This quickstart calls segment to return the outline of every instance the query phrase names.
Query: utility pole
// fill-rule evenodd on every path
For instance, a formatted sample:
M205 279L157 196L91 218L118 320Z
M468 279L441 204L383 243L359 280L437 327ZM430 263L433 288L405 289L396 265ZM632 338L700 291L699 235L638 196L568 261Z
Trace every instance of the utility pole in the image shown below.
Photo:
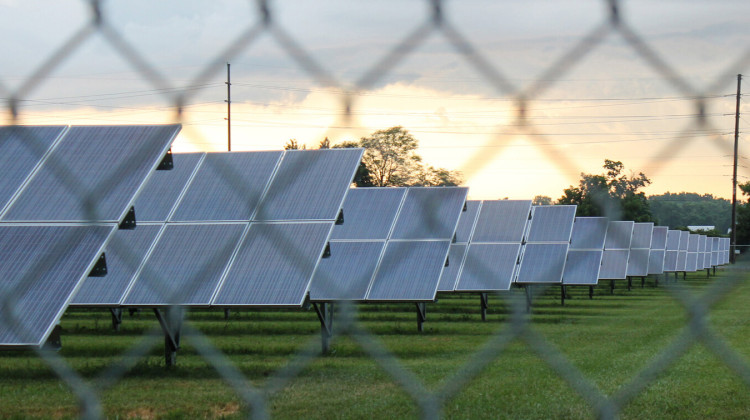
M227 123L228 147L228 151L231 151L231 92L230 69L230 64L231 63L227 62L227 80L225 83L227 86L227 98L225 101L227 104Z
M732 211L731 220L730 259L731 263L735 263L736 235L736 201L737 179L738 153L739 126L740 114L741 79L742 75L738 73L737 78L736 109L735 116L734 147L733 183L732 194Z

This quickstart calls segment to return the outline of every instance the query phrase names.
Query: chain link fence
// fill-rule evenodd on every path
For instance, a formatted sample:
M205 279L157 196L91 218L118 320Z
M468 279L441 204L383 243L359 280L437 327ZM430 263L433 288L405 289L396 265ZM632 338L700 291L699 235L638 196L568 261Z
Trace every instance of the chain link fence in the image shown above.
M707 116L707 99L722 95L734 82L735 75L750 67L750 45L738 45L736 58L712 82L699 86L661 55L628 19L625 1L605 0L588 6L601 14L596 25L539 71L539 77L523 85L507 77L503 69L472 41L466 30L452 21L447 0L425 0L425 15L413 17L414 27L351 83L338 78L294 37L275 10L273 2L260 0L251 4L255 11L253 20L229 43L217 46L215 56L208 57L201 71L182 89L141 53L142 46L128 40L110 21L104 1L91 0L83 2L88 14L84 23L65 40L13 89L0 77L0 96L5 97L4 109L10 124L23 124L25 120L21 104L57 70L75 56L88 40L98 36L155 91L163 92L164 98L177 111L173 122L183 122L196 92L191 86L200 86L224 72L225 62L241 55L265 37L270 37L279 49L318 85L338 90L341 94L339 119L347 123L357 111L357 96L385 80L391 72L431 38L436 37L451 48L481 79L488 89L501 95L512 103L512 119L503 129L458 168L469 179L507 149L510 136L524 134L546 159L544 165L553 166L565 173L583 172L569 149L555 147L555 143L529 115L530 108L574 68L579 65L609 37L616 37L649 69L680 96L690 100L694 113L683 129L660 148L650 152L651 167L663 168L678 158L679 151L694 143L703 143L726 154L732 154L732 146L718 135L695 135L700 130L713 133L722 131ZM334 336L350 336L374 360L413 401L423 419L440 417L447 403L469 385L489 365L502 356L513 341L524 342L589 405L593 413L602 418L617 418L629 404L694 345L701 344L707 348L746 384L750 386L750 367L745 359L712 328L708 321L710 309L744 281L745 273L731 266L722 281L714 282L702 296L695 296L680 283L666 283L666 289L684 307L689 319L677 337L628 382L611 395L604 393L535 328L527 311L525 298L518 296L505 297L511 308L506 327L493 336L436 390L429 387L388 350L378 337L358 321L356 304L342 304L338 309ZM186 321L181 334L233 389L252 418L268 418L271 414L270 399L292 382L320 356L319 337L311 338L284 367L270 374L262 385L256 385L199 330ZM103 416L101 393L117 385L133 367L164 339L162 329L156 324L142 339L127 349L118 360L91 380L83 378L56 351L39 349L37 354L75 394L80 402L82 417L99 418ZM58 170L60 180L76 192L79 184L64 167ZM14 311L12 295L3 297L6 315ZM221 173L230 184L237 178L229 170ZM295 244L290 241L288 247L291 259L296 254ZM140 264L139 258L134 254L127 258L132 265ZM482 7L478 5L451 3L451 7ZM127 254L125 244L111 243L115 247ZM246 186L237 184L237 191L246 191ZM82 193L81 200L88 203L89 197Z

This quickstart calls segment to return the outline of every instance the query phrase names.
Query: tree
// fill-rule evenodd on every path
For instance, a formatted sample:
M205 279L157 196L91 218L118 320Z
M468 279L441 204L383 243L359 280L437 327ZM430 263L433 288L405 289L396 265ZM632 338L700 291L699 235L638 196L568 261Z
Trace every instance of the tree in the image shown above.
M532 204L536 206L541 205L552 205L553 203L551 197L540 195L538 195L533 198L532 203Z
M747 202L741 203L738 202L736 217L736 228L735 243L738 245L750 245L750 198ZM743 195L750 196L750 181L738 185ZM744 251L746 247L740 247L738 248Z
M652 182L642 173L627 175L623 174L624 166L622 162L605 159L604 165L605 173L598 175L581 173L581 180L578 187L571 186L564 190L563 196L558 200L558 204L574 204L578 206L577 211L577 216L606 216L613 220L630 220L638 222L655 221L650 209L648 201L644 193L640 190Z
M300 147L296 139L291 139L285 144L284 149L287 150L306 150L306 145L304 145L304 144Z
M674 228L678 226L698 225L705 226L714 226L718 234L726 234L731 224L731 204L729 200L716 197L710 194L702 194L684 192L676 193L666 193L648 197L650 207L655 218L659 220L660 224Z
M361 167L356 178L356 186L453 186L460 185L462 181L460 173L442 168L437 168L424 164L421 157L416 152L419 143L416 138L400 125L386 129L376 131L369 136L363 137L357 142L347 142L335 145L332 147L361 147L365 149Z

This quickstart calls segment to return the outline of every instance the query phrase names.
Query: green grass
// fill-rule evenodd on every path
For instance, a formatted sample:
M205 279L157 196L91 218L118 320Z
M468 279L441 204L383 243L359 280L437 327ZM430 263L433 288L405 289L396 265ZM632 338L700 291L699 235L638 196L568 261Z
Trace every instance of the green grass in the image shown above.
M112 331L108 312L97 310L70 310L63 318L63 349L57 354L98 392L105 415L110 418L245 418L250 411L233 389L199 353L189 336L184 336L176 368L163 368L163 338L155 338L151 350L137 361L112 388L99 387L98 378L158 324L149 310L132 317L124 314L121 332ZM607 397L618 393L671 344L688 324L689 315L663 284L655 288L651 278L643 289L638 281L630 292L621 281L611 296L607 285L598 286L594 300L589 300L587 288L571 288L572 299L560 306L558 288L552 288L536 298L529 320L532 329L592 386ZM522 291L517 290L504 297L491 296L487 322L481 322L477 295L441 296L438 303L429 304L424 333L417 333L413 304L368 305L359 307L360 325L398 360L399 365L429 391L437 391L454 379L496 335L510 332L511 311L507 297L522 299ZM273 418L370 418L386 414L393 419L419 417L421 407L352 336L335 337L330 355L317 356L268 400L268 410ZM597 414L587 402L524 337L514 339L481 367L479 373L441 406L445 418L591 418ZM313 310L233 311L228 322L219 310L189 312L188 324L201 331L255 387L263 388L304 349L319 346L319 324ZM697 342L622 407L621 419L665 418L686 419L725 418L750 418L750 392L739 376L703 344ZM78 398L33 351L0 352L0 418L71 418L79 416ZM750 328L749 317L750 285L743 281L711 309L709 323L715 333L745 361L750 353ZM704 272L692 273L678 283L698 297L717 283L727 281L729 270L707 279Z

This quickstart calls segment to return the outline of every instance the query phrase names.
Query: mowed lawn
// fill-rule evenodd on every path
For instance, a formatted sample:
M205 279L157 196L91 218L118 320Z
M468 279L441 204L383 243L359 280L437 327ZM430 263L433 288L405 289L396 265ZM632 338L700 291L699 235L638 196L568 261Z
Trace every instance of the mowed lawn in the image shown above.
M536 297L528 320L529 332L505 341L513 332L511 302L524 302L522 289L502 296L491 296L487 322L481 322L478 295L446 295L428 306L424 333L416 332L416 312L410 304L359 305L358 326L370 333L362 338L335 337L330 354L306 359L299 355L310 349L320 350L320 327L314 310L233 311L227 321L220 310L189 312L187 324L200 331L255 388L264 392L267 412L273 418L416 418L424 413L413 396L450 387L458 390L439 403L444 418L593 418L597 413L567 379L582 382L606 396L621 392L677 339L688 323L689 314L662 281L657 288L650 277L643 289L637 279L631 292L621 280L611 296L608 284L601 284L590 301L587 287L572 288L566 306L561 306L557 286ZM124 317L121 331L112 331L109 312L101 310L69 310L63 318L63 349L57 354L99 395L104 415L110 418L244 418L253 411L196 347L198 340L185 333L174 369L163 368L163 337L143 338L159 325L150 311ZM736 372L699 341L666 367L622 408L621 418L637 419L658 418L750 418L750 390ZM80 415L75 393L32 351L0 351L0 418L66 418ZM747 364L750 355L750 286L744 278L711 309L708 322L716 336ZM676 283L691 295L700 296L738 276L749 277L743 262L707 278L705 271L690 274ZM146 354L135 359L112 386L102 381L132 347L152 342ZM464 382L466 369L476 369ZM382 358L382 350L393 357Z

